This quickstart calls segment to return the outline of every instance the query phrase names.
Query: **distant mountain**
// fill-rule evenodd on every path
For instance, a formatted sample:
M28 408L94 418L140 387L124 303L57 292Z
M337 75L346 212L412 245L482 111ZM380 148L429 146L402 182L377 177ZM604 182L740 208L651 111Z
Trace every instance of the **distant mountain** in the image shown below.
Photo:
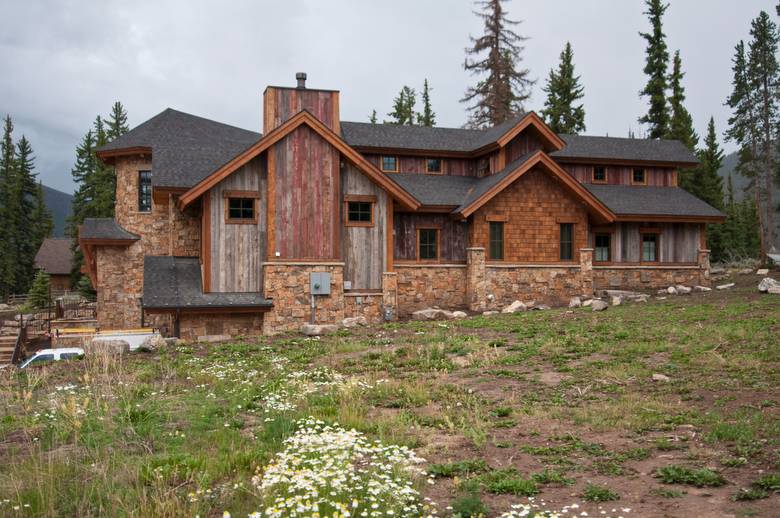
M72 214L72 207L73 195L48 187L43 185L44 199L47 206L52 215L54 223L54 237L64 237L67 218Z
M722 166L718 173L723 179L724 195L727 195L727 185L728 177L731 176L735 199L740 202L745 196L749 183L749 179L736 172L736 167L738 163L738 154L735 152L724 157ZM780 250L780 211L776 208L773 220L774 224L774 246ZM775 184L772 192L774 207L780 207L780 186Z

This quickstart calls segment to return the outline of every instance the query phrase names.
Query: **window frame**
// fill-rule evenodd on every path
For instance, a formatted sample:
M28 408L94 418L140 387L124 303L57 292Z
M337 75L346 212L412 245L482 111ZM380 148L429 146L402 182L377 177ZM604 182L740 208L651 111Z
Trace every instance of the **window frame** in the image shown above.
M440 158L432 158L430 157L425 159L425 173L433 175L444 175L444 160ZM430 161L438 161L439 165L439 170L431 170L429 166L430 166Z
M559 222L559 260L562 262L574 262L574 253L575 231L575 223L571 222ZM569 253L570 257L564 257L564 250L563 231L564 225L568 226L571 229L570 234L570 241L568 241L569 247Z
M397 173L400 171L400 160L398 156L388 155L380 155L380 168L382 172ZM391 158L395 160L395 169L386 169L384 162L386 158Z
M594 232L593 253L593 259L594 263L611 263L613 259L612 246L612 232ZM607 252L607 260L602 260L597 258L597 252L600 247L598 245L598 241L597 241L599 237L607 237L608 241Z
M640 230L640 242L639 259L641 264L647 263L652 264L661 263L661 236L660 231L654 229ZM651 260L645 259L644 250L645 236L654 236L655 248L655 259Z
M440 241L441 235L441 228L428 226L426 227L417 227L417 240L416 253L418 262L439 262L441 255ZM421 241L422 231L435 231L435 258L422 258L421 249Z
M645 168L638 167L632 168L631 173L631 185L647 185L647 172ZM638 171L642 171L642 182L636 181L636 174Z
M606 166L599 166L597 165L592 168L591 182L595 184L604 184L608 183L608 174ZM604 176L601 180L596 178L596 171L599 169L603 170Z
M505 261L505 222L496 220L488 220L488 260L493 261ZM494 225L500 228L500 256L496 258L493 254L493 245L494 241L493 236L493 231Z
M138 182L137 187L138 204L137 205L137 212L147 214L153 211L152 175L152 170L139 170L137 177ZM142 200L148 195L148 209L146 210L142 209ZM143 188L148 185L148 193Z
M258 201L260 198L260 193L257 191L232 191L228 190L223 192L224 215L226 224L244 224L248 225L257 224L259 215ZM252 208L253 218L232 218L230 215L230 201L233 199L248 200L252 200Z
M344 195L344 225L348 227L373 227L375 224L375 214L376 196L370 195ZM370 221L353 221L349 219L349 203L368 203L370 206Z

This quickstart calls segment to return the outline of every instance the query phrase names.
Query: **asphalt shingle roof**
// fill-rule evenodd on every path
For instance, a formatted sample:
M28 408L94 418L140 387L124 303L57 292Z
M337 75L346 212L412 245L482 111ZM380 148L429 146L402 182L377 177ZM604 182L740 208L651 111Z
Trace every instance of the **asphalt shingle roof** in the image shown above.
M140 237L124 229L112 218L86 218L81 226L79 233L79 238L88 239L125 240L132 241L140 239Z
M642 161L697 164L696 156L678 140L660 140L574 135L559 135L566 142L566 146L561 150L550 153L550 156L556 159L575 158Z
M236 308L269 307L273 305L271 301L263 298L262 293L256 292L226 293L203 293L201 282L201 268L198 258L161 256L145 256L144 261L144 272L142 306L146 309L165 309L169 308L188 309L224 308L231 307Z
M535 152L530 152L516 159L508 164L500 171L492 175L482 178L468 194L456 211L463 210L500 182L535 154Z
M69 238L46 238L42 243L34 259L35 268L42 269L51 275L65 275L71 273L73 258L73 253L71 247L73 241Z
M644 186L583 184L587 189L607 206L615 215L647 215L709 217L724 217L723 213L681 188L677 187L662 187Z
M439 206L459 206L474 186L480 182L479 178L463 176L400 173L392 175L392 179L424 205Z
M139 147L147 147L152 149L153 186L162 187L188 188L195 185L219 167L259 140L260 134L168 108L107 145L101 147L97 151L108 151Z

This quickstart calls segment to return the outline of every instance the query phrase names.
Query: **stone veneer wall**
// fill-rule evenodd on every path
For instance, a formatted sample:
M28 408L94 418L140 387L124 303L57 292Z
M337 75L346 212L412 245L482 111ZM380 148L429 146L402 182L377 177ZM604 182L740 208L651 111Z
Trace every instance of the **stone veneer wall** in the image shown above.
M541 266L513 266L509 267L486 265L487 293L494 296L487 306L493 309L503 307L517 300L526 301L533 300L553 305L567 302L573 296L583 294L583 286L579 266L557 266L553 267Z
M679 284L690 286L697 285L709 285L709 280L705 279L701 269L697 266L687 267L673 267L635 266L627 268L616 268L595 266L593 270L593 279L594 289L600 290L607 289L628 289L632 290L657 289Z
M414 311L435 306L448 309L463 308L467 307L466 290L466 265L396 265L398 296L397 294L398 310L399 316L407 316Z
M383 295L380 291L379 293L345 293L344 298L344 317L356 317L361 316L365 317L368 323L375 324L382 323L384 320L382 308L383 302Z
M207 335L254 336L262 334L264 317L262 313L216 313L212 314L190 313L181 313L180 321L181 338L191 340Z

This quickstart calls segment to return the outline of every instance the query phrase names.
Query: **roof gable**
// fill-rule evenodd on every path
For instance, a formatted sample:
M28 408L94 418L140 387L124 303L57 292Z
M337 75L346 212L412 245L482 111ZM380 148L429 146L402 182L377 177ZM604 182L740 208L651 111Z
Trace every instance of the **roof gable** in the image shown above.
M66 275L71 273L73 259L72 240L68 238L46 238L42 243L34 259L35 268L42 269L51 275Z
M678 140L624 138L576 135L560 135L567 145L562 149L551 153L552 157L561 162L572 161L647 163L665 163L671 166L695 166L698 162L696 156Z

